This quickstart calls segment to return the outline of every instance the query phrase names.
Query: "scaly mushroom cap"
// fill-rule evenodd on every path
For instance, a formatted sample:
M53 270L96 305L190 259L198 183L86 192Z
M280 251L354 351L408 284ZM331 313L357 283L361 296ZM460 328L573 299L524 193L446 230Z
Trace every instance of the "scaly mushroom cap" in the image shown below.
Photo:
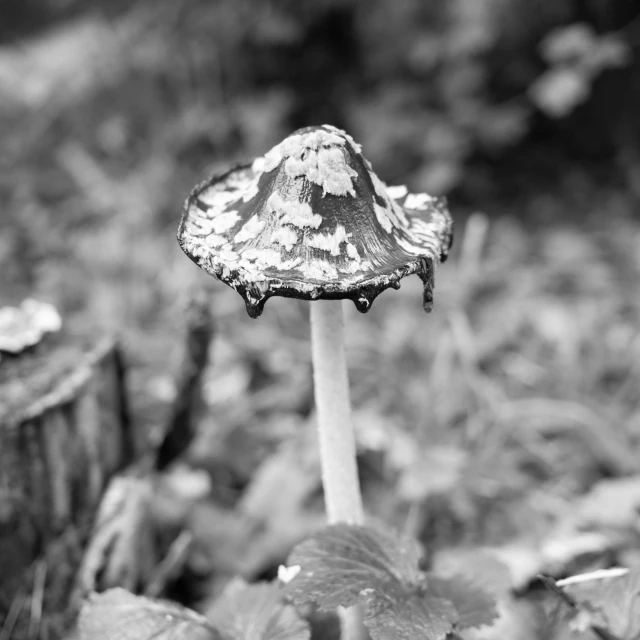
M399 288L399 279L416 272L424 282L424 309L431 311L434 264L445 259L452 241L452 222L444 200L422 193L410 194L404 186L388 187L378 179L370 164L361 154L361 147L346 133L331 125L300 129L250 165L235 167L222 174L215 175L196 187L185 202L177 238L182 248L195 263L243 295L249 315L255 318L261 314L266 300L274 295L307 299L352 299L360 312L367 312L377 295L388 287Z

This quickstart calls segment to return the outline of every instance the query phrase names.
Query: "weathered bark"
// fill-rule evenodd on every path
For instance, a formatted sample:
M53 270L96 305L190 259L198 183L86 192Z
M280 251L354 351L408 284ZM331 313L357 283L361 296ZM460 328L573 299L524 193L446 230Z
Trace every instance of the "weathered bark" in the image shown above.
M46 341L31 351L0 361L0 565L2 572L0 583L0 629L13 604L15 610L20 598L26 600L11 637L21 638L22 617L29 621L32 609L29 602L33 587L33 572L45 565L44 611L63 611L84 541L105 485L110 476L130 461L132 453L131 435L127 418L123 377L124 371L116 343L107 337L98 341L78 337L64 336Z

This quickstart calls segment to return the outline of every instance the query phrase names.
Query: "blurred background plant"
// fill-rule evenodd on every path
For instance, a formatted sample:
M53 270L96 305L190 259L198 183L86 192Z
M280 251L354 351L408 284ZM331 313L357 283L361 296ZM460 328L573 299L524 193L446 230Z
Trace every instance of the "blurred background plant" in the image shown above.
M136 83L137 91L128 93L148 97L138 108L149 126L153 115L185 119L177 133L184 157L199 149L206 158L262 149L287 131L307 124L331 121L366 141L371 160L388 180L408 180L440 193L466 188L476 197L474 186L494 190L497 180L479 179L487 165L519 159L524 166L532 164L532 145L545 159L549 176L566 163L613 166L636 161L629 154L638 135L638 60L634 53L640 41L637 3L632 0L561 0L554 2L515 0L437 0L426 4L417 0L384 1L330 0L306 2L243 0L113 3L66 0L5 1L0 36L5 44L0 59L0 91L4 105L51 111L55 103L63 111L80 98ZM131 134L135 113L122 113L123 106L104 112L100 138L112 151ZM465 171L471 163L479 166L475 172ZM519 182L514 174L506 183Z

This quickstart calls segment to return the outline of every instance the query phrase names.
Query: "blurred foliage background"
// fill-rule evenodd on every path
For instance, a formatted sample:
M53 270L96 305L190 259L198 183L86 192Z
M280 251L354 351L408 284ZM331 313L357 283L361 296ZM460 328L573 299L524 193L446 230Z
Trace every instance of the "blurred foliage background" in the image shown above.
M270 321L248 322L234 293L213 283L180 253L174 238L184 196L208 172L267 150L298 126L328 122L345 128L359 141L383 180L449 196L464 253L467 215L480 210L488 216L471 235L478 266L485 250L507 253L496 258L505 270L498 275L511 293L486 297L488 318L477 317L477 304L470 305L470 346L487 354L498 347L486 337L473 337L484 328L507 335L510 316L500 302L511 304L527 285L541 295L546 285L534 276L542 268L576 269L577 286L595 306L597 282L609 296L623 283L632 287L640 254L634 241L640 188L640 57L640 9L634 0L370 0L317 0L313 2L253 0L140 0L136 2L89 0L3 0L0 27L0 290L3 304L15 302L28 293L55 302L67 317L123 333L131 348L139 409L144 423L154 423L158 401L172 396L164 375L179 358L182 304L192 286L210 287L220 323L233 315L226 342L237 336L239 350L228 357L284 372L286 368L267 347L246 346L275 328ZM546 294L532 315L544 324L542 339L564 343L576 338L571 323L558 317L576 312L560 278L552 302ZM610 325L628 321L612 302L598 307ZM638 291L624 287L616 301L626 309ZM288 306L303 314L295 302L270 301L271 315ZM442 269L441 305L447 309L447 266ZM452 287L451 296L468 304L473 294ZM402 333L412 322L397 312L397 330ZM574 361L573 377L583 374Z
M445 428L460 420L458 402L463 389L480 390L466 378L478 367L499 378L500 393L518 396L540 393L591 402L600 383L605 360L624 370L611 375L625 390L638 373L629 358L640 268L637 215L640 192L640 9L634 0L372 0L215 0L139 0L135 2L91 0L3 0L0 27L0 289L3 303L15 303L28 294L54 302L68 320L120 333L130 351L135 409L142 426L157 427L173 397L171 374L180 359L185 305L195 286L210 289L220 330L210 375L210 403L239 401L263 388L288 390L293 413L310 411L305 304L275 299L257 324L245 317L240 298L198 270L179 250L175 238L182 201L193 185L209 172L262 153L297 127L327 122L345 128L357 139L383 180L448 195L459 232L452 265L444 266L438 279L436 313L426 324L417 305L405 308L393 295L409 301L405 293L387 294L361 323L377 335L363 365L352 372L355 386L371 382L367 366L382 372L381 352L397 364L400 385L392 396L397 421L409 413L408 392L424 411L425 380L412 375L434 367L450 412L434 421ZM439 346L427 339L422 356L401 359L405 349L421 350L415 331L439 332L438 323L449 324L452 367L440 371ZM627 357L620 359L604 347L601 337L610 329ZM513 390L512 367L529 382ZM570 389L560 390L554 376L565 378ZM478 420L474 408L467 407L465 420ZM611 400L617 412L622 390ZM580 358L595 358L586 369Z
M158 140L149 130L157 118L172 127L179 162L197 165L234 154L259 152L294 128L328 121L347 129L366 143L368 155L388 181L406 181L440 193L456 192L477 206L490 196L521 193L524 186L539 190L539 180L568 181L580 170L599 171L597 180L622 184L637 192L639 80L636 50L640 41L639 9L635 0L479 0L389 1L323 0L312 2L262 0L79 2L72 0L4 0L0 36L6 47L0 63L0 88L4 106L50 109L55 101L62 117L81 98L100 130L102 153L132 153L132 138Z
M27 290L42 289L69 313L92 305L90 278L114 284L104 295L127 299L126 313L149 313L141 322L153 321L158 293L153 285L124 294L136 280L160 277L155 256L176 259L174 269L188 274L191 267L174 250L157 252L173 236L184 194L209 171L263 152L297 127L328 122L347 129L361 143L382 180L448 196L459 224L470 211L540 224L633 218L640 198L640 57L640 9L634 0L367 0L214 0L138 0L134 2L93 0L2 0L0 27L0 284L5 298L12 302ZM108 301L96 316L120 326L116 303ZM70 277L74 254L82 263L83 278Z
M364 487L371 513L409 529L436 549L440 545L545 541L558 523L573 523L559 562L564 569L578 551L574 526L635 528L640 468L640 338L640 222L640 6L633 0L139 0L2 0L0 26L0 303L15 303L28 294L56 303L67 321L119 333L127 350L134 415L143 433L152 435L163 424L176 392L174 373L183 348L184 312L191 290L205 288L211 297L217 331L206 376L202 440L190 460L210 472L218 501L233 506L259 466L280 443L297 436L313 414L306 303L273 298L259 322L248 319L239 296L201 272L180 251L175 239L183 199L208 172L264 152L297 127L330 122L354 135L383 181L448 196L458 232L452 258L436 275L436 309L429 319L421 313L419 280L381 297L367 316L348 313L352 390L364 467ZM640 563L637 542L606 539L588 567ZM545 567L539 546L527 548L530 576ZM204 519L197 536L203 548L211 548L212 517ZM610 490L603 505L598 484L628 477L633 480ZM294 538L302 532L287 511L285 527Z

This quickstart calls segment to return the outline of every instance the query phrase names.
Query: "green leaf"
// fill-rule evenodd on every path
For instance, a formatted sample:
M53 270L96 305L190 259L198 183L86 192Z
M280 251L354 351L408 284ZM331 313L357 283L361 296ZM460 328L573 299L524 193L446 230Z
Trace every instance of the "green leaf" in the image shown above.
M505 547L494 550L488 548L472 547L453 547L439 550L432 559L432 571L443 578L463 578L474 584L481 585L486 590L496 595L501 595L510 591L514 586L511 570L497 554L513 557L513 564L519 559L523 552L517 547Z
M585 579L588 575L568 579L563 581L559 581L558 586L578 604L582 625L587 620L591 627L599 627L604 625L607 630L617 638L624 640L636 640L640 635L640 569L631 569L624 575L618 575L613 571L593 572L593 579Z
M458 577L446 578L441 578L432 574L427 574L428 593L453 603L459 617L455 628L460 629L475 627L492 624L498 616L495 600L488 592L470 582Z
M368 527L340 524L327 527L295 548L288 560L290 567L297 566L301 569L286 582L285 593L298 603L315 602L321 609L330 610L340 606L349 607L361 603L365 603L365 622L374 640L425 638L427 640L441 640L454 630L489 623L496 617L495 604L490 596L457 578L446 580L422 572L419 567L421 552L417 542L407 538L400 538L389 532Z
M321 609L332 610L339 606L349 607L359 603L361 592L366 589L375 589L388 583L393 584L414 583L420 580L418 565L421 554L418 544L411 540L396 540L388 533L367 527L340 524L327 527L295 547L288 559L288 566L301 566L301 571L286 587L286 592L295 602L302 603L310 601L316 602Z
M223 636L214 629L205 618L187 608L167 602L154 600L135 595L121 588L117 588L91 596L83 606L80 615L78 625L80 640L223 640Z
M397 585L387 585L384 590L367 590L365 604L365 624L374 640L414 640L419 637L428 640L443 640L453 629L458 617L455 607L452 603L444 599L425 594L418 590L407 591L402 589Z
M222 594L207 613L207 617L213 625L223 633L226 639L233 640L310 640L310 631L307 623L300 618L292 606L283 603L281 591L278 586L271 583L262 583L249 585L239 578L231 581Z

